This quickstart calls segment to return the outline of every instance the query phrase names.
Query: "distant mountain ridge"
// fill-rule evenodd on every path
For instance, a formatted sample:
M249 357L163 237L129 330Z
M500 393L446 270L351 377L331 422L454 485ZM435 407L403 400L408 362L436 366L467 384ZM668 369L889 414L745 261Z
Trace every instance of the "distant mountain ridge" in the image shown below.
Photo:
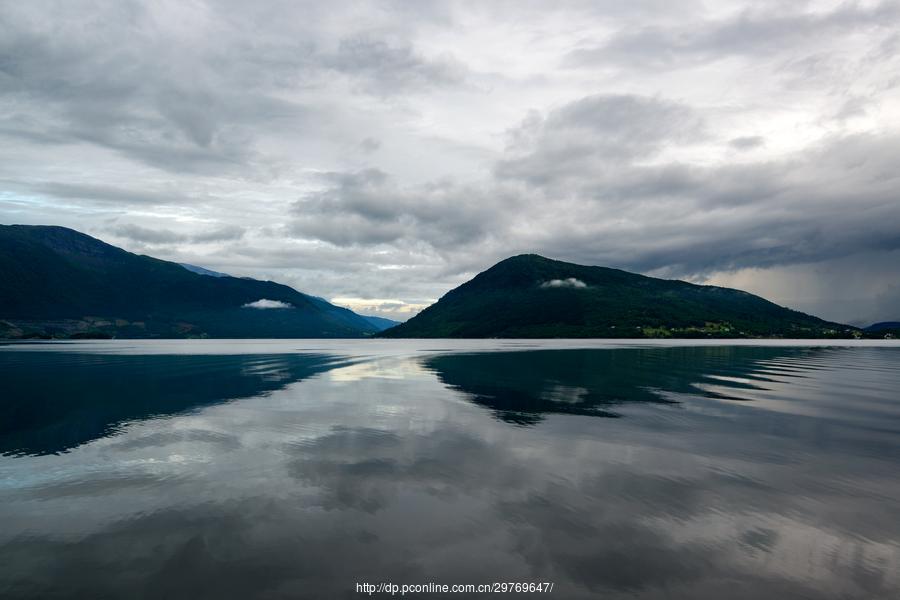
M900 322L894 321L889 321L887 322L883 322L875 323L863 329L863 331L872 336L881 337L888 339L900 339Z
M455 289L405 323L362 315L274 282L234 277L192 265L185 265L134 254L71 229L53 226L0 225L0 337L202 337L225 338L383 337L529 338L740 337L836 338L896 335L898 323L879 323L862 330L793 311L743 291L653 278L611 268L576 265L529 254L506 259Z
M864 328L865 331L869 331L876 332L890 330L900 330L900 322L892 322L882 322L876 323Z
M395 326L401 323L398 321L376 316L360 315L381 331Z
M246 338L365 337L379 330L361 315L273 282L196 273L176 263L134 254L68 228L53 226L0 225L0 337L191 337Z
M536 255L519 255L502 261L458 287L408 321L383 332L379 336L397 338L544 338L739 337L849 337L860 332L856 328L827 321L777 305L760 297L738 290L649 277L612 268L579 265L549 259Z
M177 263L182 267L190 271L198 274L205 275L213 277L230 277L231 275L208 269L199 266L186 263Z

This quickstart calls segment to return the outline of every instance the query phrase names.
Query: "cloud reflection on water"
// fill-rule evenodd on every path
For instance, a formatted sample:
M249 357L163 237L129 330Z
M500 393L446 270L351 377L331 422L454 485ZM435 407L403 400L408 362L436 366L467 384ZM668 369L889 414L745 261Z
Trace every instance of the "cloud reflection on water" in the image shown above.
M898 382L896 349L713 348L558 351L381 358L265 389L265 396L209 405L183 414L145 417L60 455L0 458L2 516L0 589L6 597L65 595L188 598L355 597L355 581L478 583L496 580L554 581L556 593L566 597L692 598L893 597L900 588L900 507L896 468L900 454L899 408L891 392ZM620 419L589 418L609 411Z

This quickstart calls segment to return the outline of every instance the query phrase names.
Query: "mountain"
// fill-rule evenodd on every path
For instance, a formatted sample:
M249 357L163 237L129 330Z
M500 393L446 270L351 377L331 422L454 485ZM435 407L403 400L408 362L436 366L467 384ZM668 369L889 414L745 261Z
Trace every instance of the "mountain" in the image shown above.
M858 331L851 327L830 322L779 306L760 297L738 290L649 277L611 268L578 265L549 259L536 255L520 255L504 260L444 295L439 301L408 321L383 332L379 336L397 338L555 338L714 337L848 337Z
M878 332L892 330L900 330L900 322L881 322L870 325L863 330L870 332Z
M808 358L810 353L824 350L795 347L721 345L716 347L680 346L664 348L634 348L624 352L599 352L589 349L562 349L477 353L446 353L423 357L422 365L447 387L462 392L467 400L487 409L499 420L524 426L537 424L550 414L570 414L608 418L621 417L621 407L631 404L677 404L679 400L657 393L661 389L678 394L697 394L699 384L714 384L719 390L702 392L708 397L739 399L747 388L741 382L758 370L760 361L774 361L797 356Z
M862 330L871 336L869 337L900 338L900 322L880 322L870 325Z
M379 331L387 329L400 323L401 322L385 318L365 315L357 315L359 316L367 321ZM311 299L331 305L323 298L315 296L310 296Z
M226 276L218 277L193 272L178 264L128 252L74 230L52 226L0 225L0 337L194 337L241 338L364 337L379 330L367 320L351 311L301 293L289 287L272 282Z
M198 266L186 263L177 263L182 267L190 271L198 274L205 275L213 277L230 277L230 275L223 273L207 269L203 267Z
M362 315L361 316L365 319L371 324L376 327L380 331L386 330L399 324L401 322L381 317Z

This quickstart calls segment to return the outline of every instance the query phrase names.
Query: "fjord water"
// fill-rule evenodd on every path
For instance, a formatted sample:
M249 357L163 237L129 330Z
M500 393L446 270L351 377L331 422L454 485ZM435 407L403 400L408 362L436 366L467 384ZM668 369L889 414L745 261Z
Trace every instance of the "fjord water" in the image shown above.
M876 343L842 347L757 343L681 346L677 343L374 341L291 340L275 342L97 342L0 346L0 597L181 598L358 598L357 582L427 583L554 582L553 596L564 598L900 598L900 347Z

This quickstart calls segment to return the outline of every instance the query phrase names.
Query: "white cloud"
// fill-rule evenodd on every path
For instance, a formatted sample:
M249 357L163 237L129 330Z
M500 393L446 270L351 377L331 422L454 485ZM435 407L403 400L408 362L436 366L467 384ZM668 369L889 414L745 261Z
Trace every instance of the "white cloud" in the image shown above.
M282 309L293 308L292 304L280 301L267 299L261 299L259 300L242 305L243 308L266 309Z
M3 222L68 225L134 251L234 274L281 282L321 297L397 299L396 305L371 303L373 314L402 316L507 256L524 253L696 280L740 274L740 283L786 305L798 298L821 314L887 320L900 318L886 281L900 281L900 266L885 259L898 251L900 147L900 6L895 2L687 2L546 2L356 3L334 7L307 0L276 4L70 0L48 11L42 2L0 2L0 212ZM784 269L816 275L820 284L862 271L865 297L836 303L834 291L800 277L774 287L765 283Z
M571 288L576 289L585 288L588 286L582 281L575 278L568 278L564 279L554 279L541 283L541 288Z

